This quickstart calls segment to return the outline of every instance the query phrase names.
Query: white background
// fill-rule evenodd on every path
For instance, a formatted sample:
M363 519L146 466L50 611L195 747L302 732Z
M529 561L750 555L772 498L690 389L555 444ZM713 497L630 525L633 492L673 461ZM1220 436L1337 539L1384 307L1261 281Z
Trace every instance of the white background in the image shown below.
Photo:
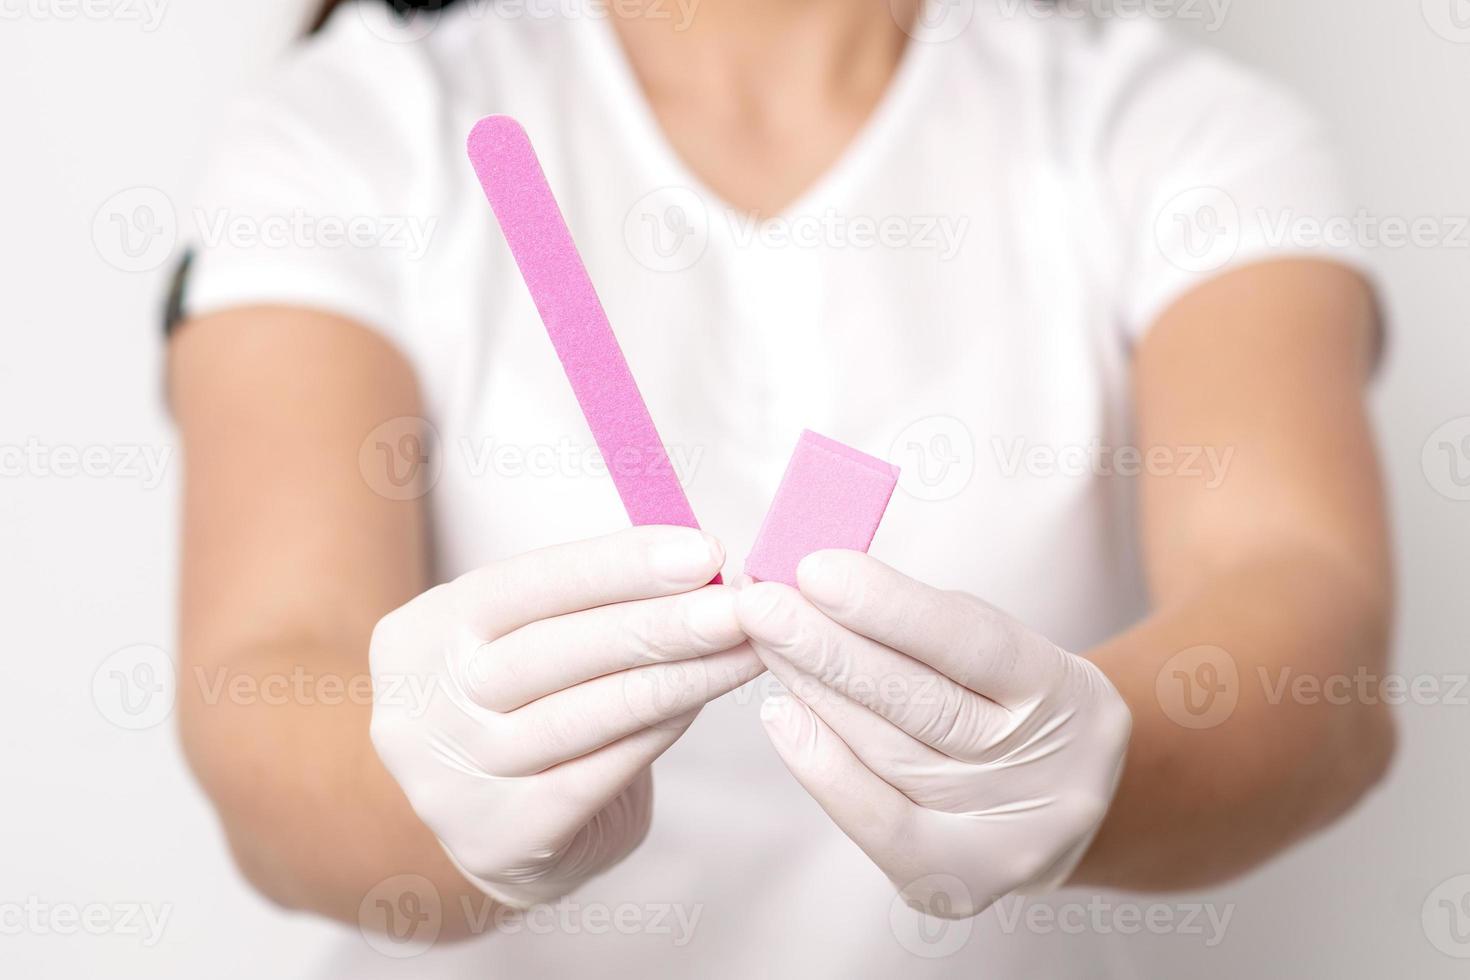
M0 734L6 775L0 787L0 969L10 976L298 976L313 969L337 927L276 910L252 894L232 868L209 806L191 783L169 722L135 732L119 726L115 652L142 643L172 654L178 457L156 487L129 452L170 453L173 437L164 411L158 312L166 267L122 272L110 198L135 185L156 189L165 201L185 201L212 109L259 74L302 23L298 0L88 0L0 0L0 270L0 317L5 339L0 374L0 585L5 667L0 679ZM1132 937L1124 945L1133 963L1111 965L1118 977L1465 977L1470 958L1470 876L1470 815L1470 690L1451 702L1401 707L1402 748L1390 779L1344 822L1209 900L1235 906L1225 941L1211 950L1183 937ZM1176 26L1287 79L1335 123L1362 200L1374 217L1451 219L1470 214L1470 2L1460 0L1234 0L1218 25L1201 1ZM1450 444L1470 432L1470 231L1450 246L1376 249L1393 326L1392 346L1373 398L1393 500L1402 584L1396 671L1452 690L1465 673L1470 604L1470 506L1450 464L1470 467L1470 441L1453 458L1435 430L1458 419ZM133 905L167 917L160 942L121 926L97 936L19 920L27 904L62 914L98 902L115 923ZM93 450L102 474L60 476L68 448ZM1443 900L1462 903L1459 940Z

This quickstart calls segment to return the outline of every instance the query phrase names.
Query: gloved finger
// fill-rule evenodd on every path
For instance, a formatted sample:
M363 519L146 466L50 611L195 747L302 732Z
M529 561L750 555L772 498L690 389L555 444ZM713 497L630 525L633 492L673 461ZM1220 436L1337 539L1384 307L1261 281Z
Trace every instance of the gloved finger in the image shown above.
M649 524L598 538L551 546L504 559L465 574L449 584L459 619L480 639L493 639L537 620L612 603L683 593L708 584L724 562L724 549L717 539L697 529Z
M829 549L808 555L797 568L801 593L826 615L853 631L916 658L969 689L1009 707L1020 705L1046 690L1063 667L1063 653L1007 615L968 595L940 590L908 577L862 552Z
M695 659L649 665L599 677L554 693L504 715L488 715L493 736L481 761L488 771L499 775L530 775L593 751L645 728L670 725L671 721L740 686L759 675L765 667L746 643L734 648Z
M978 851L972 789L967 780L955 778L955 768L964 765L934 753L925 760L922 753L929 750L910 739L907 747L897 740L907 737L870 711L829 693L819 701L821 709L793 694L784 697L803 707L817 727L811 738L821 747L808 752L809 761L798 771L767 715L800 710L765 703L761 716L780 755L808 791L893 882L911 905L932 915L961 919L979 913L1019 882L1028 881L1048 855L1036 845L1039 836L1028 822L1044 813L1026 813L1026 821L1014 818L1026 808L1008 807L985 814L990 846ZM881 812L894 805L894 791L908 804L900 832L880 830L864 838L852 827L891 823ZM962 877L979 886L971 890L955 874L969 865ZM781 677L778 656L769 661L772 672ZM883 759L881 772L868 765L868 759ZM823 744L823 738L836 742L836 747ZM1005 883L987 888L985 882ZM864 780L865 773L880 784Z
M772 744L790 772L838 826L851 839L889 876L905 877L914 839L910 830L921 810L900 792L866 767L840 737L801 700L788 694L769 697L762 705L761 718Z
M568 813L595 813L603 808L681 737L698 716L700 709L696 708L670 719L664 725L642 729L591 752L559 764L527 778L536 793L552 798ZM575 830L579 824L568 820L569 830Z
M619 800L626 790L646 774L649 766L681 736L698 714L697 709L671 721L669 727L641 730L591 753L530 777L483 778L467 782L458 794L430 797L442 800L448 814L418 813L437 834L436 820L446 820L457 830L468 817L487 829L485 833L454 835L460 846L451 854L463 869L476 877L514 882L521 870L531 879L543 874L544 855L558 854L558 866L575 875L587 870L566 866L577 864L579 856L560 854L592 820L638 822L638 815L607 810L616 803L637 802ZM527 855L538 855L535 867L517 868ZM626 828L606 827L615 837L629 832ZM536 821L525 821L526 813L537 813Z
M827 617L793 589L776 583L761 583L740 591L737 609L741 625L754 644L786 658L798 669L873 711L915 739L952 758L975 762L985 759L988 751L1011 728L1011 713L915 659L851 631Z
M478 647L466 667L466 693L477 703L496 712L509 712L535 700L594 678L643 665L688 659L733 648L745 640L735 613L735 592L728 586L710 586L687 593L614 604L535 621Z
M962 790L966 784L954 778L956 767L964 765L915 739L869 708L826 686L810 675L802 672L783 657L754 645L769 670L793 696L797 697L836 733L865 767L921 807L954 812L965 804L952 790L958 785Z

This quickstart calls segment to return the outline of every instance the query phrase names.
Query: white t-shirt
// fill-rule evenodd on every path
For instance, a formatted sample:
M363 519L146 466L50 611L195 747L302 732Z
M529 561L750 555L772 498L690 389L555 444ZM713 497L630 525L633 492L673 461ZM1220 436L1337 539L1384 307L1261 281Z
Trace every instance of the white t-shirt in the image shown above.
M348 6L287 58L268 85L229 114L195 211L197 257L183 305L190 314L264 301L322 308L360 319L398 346L417 373L440 445L430 503L440 578L541 545L611 532L627 523L536 312L463 151L466 134L481 115L509 112L525 124L702 525L723 538L738 570L802 427L900 463L905 473L871 553L920 579L982 596L1078 652L1134 621L1144 606L1135 549L1131 474L1149 466L1216 483L1226 462L1185 448L1141 459L1130 447L1130 347L1175 297L1226 268L1315 246L1281 230L1297 220L1345 214L1324 138L1313 118L1282 92L1215 54L1184 48L1155 23L1044 16L1023 3L947 4L930 8L880 106L836 164L780 216L756 225L700 183L662 136L601 7L560 1L458 4L437 21L395 28L381 3ZM1016 898L970 922L921 921L893 898L893 888L788 775L764 737L756 709L774 682L764 677L712 705L655 767L657 809L649 838L624 862L552 910L481 940L394 960L354 933L323 976L1057 977L1110 975L1150 933L1090 929L1086 913L1048 922Z

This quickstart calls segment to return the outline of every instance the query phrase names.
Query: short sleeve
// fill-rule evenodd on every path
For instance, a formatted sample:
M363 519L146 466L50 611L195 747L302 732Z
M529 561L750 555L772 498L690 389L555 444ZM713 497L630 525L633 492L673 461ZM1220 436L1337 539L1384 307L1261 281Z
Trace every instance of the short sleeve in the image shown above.
M322 31L289 53L261 89L237 101L219 118L207 163L195 193L187 241L192 257L179 300L180 314L191 316L243 305L270 304L305 306L349 317L398 341L411 326L414 263L427 247L435 222L422 194L431 135L422 131L425 119L434 118L431 82L411 44L396 43L380 29L369 30L354 4L342 7Z
M1288 91L1214 52L1186 47L1158 32L1145 33L1113 55L1117 68L1112 100L1100 129L1104 193L1112 207L1110 225L1119 254L1118 315L1127 334L1136 340L1181 295L1226 272L1251 263L1280 258L1311 257L1344 263L1371 275L1362 244L1355 233L1355 209L1344 188L1332 142L1323 123Z

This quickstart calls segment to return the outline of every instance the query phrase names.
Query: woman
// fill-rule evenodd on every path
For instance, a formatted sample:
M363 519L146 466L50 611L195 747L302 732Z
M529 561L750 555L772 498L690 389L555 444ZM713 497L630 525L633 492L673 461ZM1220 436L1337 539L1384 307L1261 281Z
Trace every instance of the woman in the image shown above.
M1361 391L1378 349L1375 307L1356 255L1292 240L1292 221L1343 213L1323 135L1290 98L1220 57L1180 46L1158 25L1034 4L933 5L828 1L555 4L461 3L399 22L379 3L344 4L229 116L200 194L201 237L171 344L171 388L188 455L182 629L186 676L294 680L288 697L209 697L218 685L183 685L182 737L245 875L275 902L362 925L328 973L355 976L412 953L416 975L589 971L715 975L1097 975L1120 954L1107 930L1027 928L1016 896L1059 888L1156 891L1202 887L1244 872L1345 812L1385 771L1394 729L1377 697L1338 704L1280 696L1279 678L1384 672L1392 584L1378 477ZM476 118L513 114L529 132L705 530L622 527L621 509L463 150ZM705 585L721 567L734 580L799 429L812 427L907 469L871 553L822 552L802 565L799 584Z

